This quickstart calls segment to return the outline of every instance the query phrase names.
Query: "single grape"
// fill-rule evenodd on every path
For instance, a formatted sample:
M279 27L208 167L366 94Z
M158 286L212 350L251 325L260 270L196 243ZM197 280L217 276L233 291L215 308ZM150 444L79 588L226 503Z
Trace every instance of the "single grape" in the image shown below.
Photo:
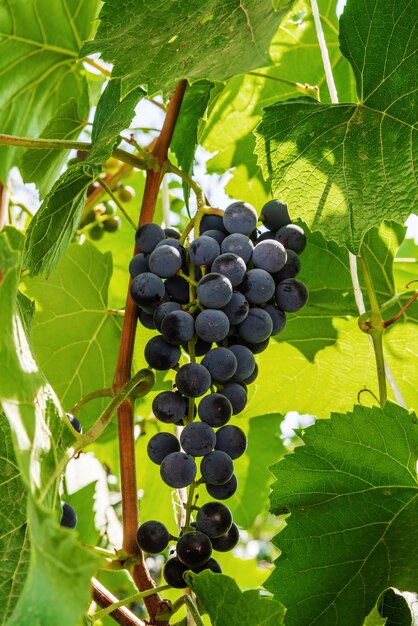
M167 278L175 276L182 265L182 256L178 249L170 245L162 245L156 247L150 255L149 258L149 265L151 272L161 277Z
M141 307L156 307L163 300L165 293L165 287L163 282L160 277L150 272L145 272L138 275L132 280L130 287L130 294L135 303Z
M235 373L238 366L237 359L233 351L223 347L219 347L211 350L206 354L202 360L202 363L209 371L213 380L220 382L224 382L231 378Z
M298 254L302 253L306 246L306 237L302 228L295 224L290 224L279 229L276 234L276 238L286 249L290 249Z
M222 253L233 253L241 257L244 263L248 263L252 256L254 246L252 242L246 235L239 233L235 233L229 235L222 241L221 248Z
M292 278L296 277L299 273L301 268L301 264L299 255L295 252L293 250L287 249L287 260L285 266L278 272L273 274L273 279L275 280L276 284L288 278Z
M270 337L273 329L273 322L271 317L265 310L255 307L250 310L248 316L238 327L238 333L245 341L256 344L262 342Z
M261 219L266 227L271 231L275 231L291 222L290 216L289 216L287 204L284 203L278 200L271 200L264 205L261 210Z
M249 304L247 300L243 294L239 292L233 292L231 299L226 306L221 308L228 318L231 325L237 325L241 323L247 317L249 310Z
M181 310L181 306L179 303L170 301L168 302L164 302L157 306L154 312L153 316L153 320L156 328L161 332L161 325L163 320L167 314L176 311Z
M167 370L173 368L179 361L181 352L179 347L167 343L163 337L159 336L155 336L149 340L145 347L144 354L146 361L151 368L162 371L163 370Z
M187 410L186 401L180 393L173 391L163 391L156 395L152 404L152 410L156 418L163 423L176 423L186 415Z
M222 569L220 565L215 559L211 557L203 566L192 568L193 573L199 573L205 570L209 570L216 574L217 573L222 573Z
M169 277L165 282L165 287L170 297L176 302L183 304L187 303L189 299L189 285L187 281L183 278L179 276Z
M199 231L200 235L207 232L209 230L217 230L226 233L223 222L223 216L216 215L210 214L205 214L202 218L199 227Z
M247 403L247 393L244 387L238 383L226 383L219 392L219 393L227 398L230 402L232 406L232 411L234 415L240 413L245 407Z
M233 291L231 283L229 279L221 274L212 272L205 275L199 282L197 286L197 297L203 306L212 309L219 309L223 307L231 300Z
M285 265L287 258L287 254L283 245L278 241L270 239L257 243L253 251L253 261L255 268L262 269L270 273L274 273L280 271Z
M90 238L94 241L97 241L104 237L104 230L102 224L96 224L91 228L89 229L88 234Z
M213 238L203 235L198 237L190 244L189 251L189 256L190 260L194 265L201 266L201 265L210 266L215 259L220 253L220 247L217 241Z
M239 530L236 524L233 522L230 528L223 536L211 540L212 545L214 550L221 552L226 552L231 550L238 544L239 538Z
M254 343L249 342L244 340L240 338L239 344L247 346L254 355L259 354L265 350L266 350L269 344L270 338L268 338L262 341Z
M167 528L161 523L154 520L150 520L140 525L137 532L137 545L144 551L153 554L162 552L168 545L170 538Z
M211 229L204 232L205 236L215 239L218 243L220 247L223 241L226 237L227 236L225 231L223 231L216 229Z
M192 456L204 456L212 451L215 445L216 439L216 435L213 429L208 424L200 422L193 422L185 426L180 436L181 445L184 451Z
M216 442L215 449L220 450L228 454L233 460L239 458L245 452L247 445L247 439L245 434L239 427L232 425L226 425L219 429L216 434Z
M232 417L232 405L229 399L220 393L212 393L201 399L198 408L198 413L201 420L206 423L215 428L225 425Z
M248 271L245 276L240 286L240 290L251 304L261 304L269 301L274 296L275 284L271 275L265 270L256 268Z
M65 527L72 529L76 527L78 519L77 520L77 515L73 507L69 504L65 502L62 502L62 516L60 522L60 526Z
M234 473L231 478L225 483L221 485L213 485L209 483L206 483L206 489L209 495L214 498L218 500L223 500L228 499L237 491L238 482L236 477Z
M273 328L271 334L275 335L282 331L286 324L286 316L284 312L276 306L270 304L266 306L265 305L264 310L271 316L273 324Z
M187 582L183 579L183 574L190 568L181 562L175 557L168 560L165 564L163 572L163 576L165 580L171 587L180 589L185 588L188 586Z
M237 369L233 377L233 382L242 382L246 378L250 376L254 370L255 366L255 361L254 357L252 353L247 347L240 345L233 345L228 348L235 356L237 361Z
M189 567L198 567L204 565L210 558L212 550L212 546L209 537L201 531L192 531L186 533L180 537L177 543L177 558L185 565Z
M194 459L184 452L173 452L166 456L163 460L160 466L160 472L163 482L173 488L183 488L189 486L194 481L197 471L196 465Z
M225 483L233 476L233 463L231 457L222 451L214 451L203 457L203 458L200 464L200 470L203 478L206 482L217 485Z
M255 367L251 375L244 379L243 382L247 385L248 385L255 381L258 375L258 366L256 362Z
M147 452L150 459L156 464L160 465L164 458L169 454L180 451L180 444L176 436L167 432L160 432L152 436L147 445Z
M149 272L148 257L142 253L137 253L131 260L129 267L129 272L132 278L134 278L138 275L145 272Z
M80 434L82 434L82 428L81 424L77 418L73 415L70 413L66 413L66 415L73 429Z
M221 311L214 309L206 309L199 313L195 321L195 331L198 337L207 342L217 342L222 340L227 336L230 329L229 321L226 315Z
M165 239L165 234L161 227L153 223L145 224L141 226L137 229L135 238L136 244L140 251L146 254L150 254L161 240Z
M138 313L138 317L140 322L142 326L151 330L155 330L155 325L153 319L153 315L148 313L144 310L143 309L139 309Z
M274 233L270 231L266 231L258 234L256 240L255 239L255 244L268 240L268 241L275 240L275 233Z
M194 348L195 356L199 357L203 356L209 352L212 346L212 342L209 342L205 341L199 337L196 337L196 339L194 343ZM189 352L189 345L184 343L183 348L188 354Z
M224 253L215 258L212 264L211 271L212 273L216 273L225 276L230 280L232 287L240 285L244 277L246 270L246 265L242 258L233 253ZM222 305L225 306L226 303Z
M127 203L132 201L135 196L136 193L134 189L130 186L125 185L127 186L121 186L118 190L118 197L123 203Z
M187 363L178 369L175 380L176 385L180 393L188 397L198 397L204 395L210 387L211 383L211 377L209 372L203 365L196 363Z
M196 517L196 526L198 530L206 534L210 539L220 537L228 532L232 524L232 515L230 509L220 502L210 502L203 505L199 510Z
M180 345L183 343L191 341L195 333L195 322L193 316L186 311L180 310L174 310L165 316L161 324L161 332L165 340L169 343L175 345Z
M248 234L255 230L258 220L257 213L253 206L248 203L242 202L234 202L227 207L224 213L223 222L225 229L230 233L237 233Z
M275 294L277 304L281 310L288 312L295 312L301 309L306 305L308 298L308 291L304 283L299 280L294 278L290 278L280 282L277 286Z

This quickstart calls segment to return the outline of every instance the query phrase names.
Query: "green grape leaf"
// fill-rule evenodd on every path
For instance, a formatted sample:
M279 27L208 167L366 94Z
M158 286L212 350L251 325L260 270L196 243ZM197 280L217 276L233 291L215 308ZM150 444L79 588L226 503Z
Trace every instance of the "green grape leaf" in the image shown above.
M118 319L108 309L108 288L112 273L112 262L110 254L102 254L89 242L82 245L74 244L47 280L41 277L25 280L26 293L35 300L36 308L33 324L33 345L38 362L53 386L62 404L68 412L80 398L94 390L111 387L117 355L120 326ZM80 414L84 430L98 417L97 413L103 406L103 399L88 405Z
M29 498L28 514L31 532L31 541L30 545L31 557L28 573L24 587L7 626L73 626L78 623L82 616L90 597L90 580L103 560L93 553L82 548L77 540L75 531L58 527L51 511L47 511L31 498Z
M417 417L397 405L388 402L383 409L356 406L349 414L333 414L330 420L321 420L301 434L304 446L296 448L295 452L271 468L276 480L271 493L271 511L276 514L290 511L286 527L274 540L281 553L274 571L265 585L287 609L285 625L313 624L351 626L361 625L384 590L391 586L406 591L415 591L418 578L418 495L416 469L418 446Z
M136 89L131 92L124 98L121 97L121 81L118 79L109 81L99 100L93 121L92 138L92 147L88 155L88 160L93 163L103 164L111 155L114 148L119 142L119 133L124 130L129 126L134 115L135 106L145 93L143 89Z
M296 96L306 83L317 86L322 101L329 102L329 96L309 0L298 0L281 24L270 45L270 54L273 64L265 67L260 72L236 76L229 80L217 100L211 107L207 123L201 128L201 139L204 149L216 154L207 162L209 171L221 174L233 167L232 176L224 189L232 198L242 198L245 188L245 200L260 208L269 199L270 187L264 180L255 153L255 139L252 132L259 122L264 108L277 102ZM355 97L354 78L350 65L340 52L338 39L338 21L336 13L336 0L319 0L318 4L335 80L341 97L351 100ZM289 210L293 215L293 205Z
M23 156L20 168L24 182L34 182L39 190L42 197L46 195L63 168L68 156L68 150L45 149L28 149ZM87 121L89 109L87 101L81 102L71 99L64 104L46 126L40 135L42 138L68 140L77 139Z
M386 618L382 618L376 606L363 622L363 626L385 626L386 622L387 622Z
M205 113L212 92L217 90L210 81L198 81L187 88L182 104L178 120L177 120L170 146L170 148L176 155L179 167L192 176L195 151L198 140L198 128ZM185 183L183 183L184 196L186 203L188 202L190 187Z
M1 31L0 36L2 54L0 60L0 73L2 77L0 89L0 127L3 133L12 135L36 137L62 106L72 98L78 101L87 99L87 85L82 67L77 58L81 42L89 37L92 21L95 17L98 3L94 0L81 0L77 3L59 3L53 7L42 0L36 0L23 4L17 1L2 3L0 14ZM1 147L0 148L0 180L6 181L9 169L18 162L17 147Z
M382 600L379 605L379 610L381 614L385 619L386 626L416 626L418 618L418 593L402 593L394 588L390 588L385 593Z
M47 195L41 206L31 222L27 231L26 242L25 266L30 270L31 277L41 273L49 275L65 253L74 235L79 222L88 187L99 174L100 169L87 163L81 162L70 167L64 172Z
M417 159L415 117L417 98L415 71L417 63L417 6L412 7L410 0L388 0L384 6L377 0L349 0L340 22L340 44L342 52L352 66L356 78L358 102L338 105L322 104L310 98L298 98L268 107L256 131L259 161L265 176L271 180L273 194L285 197L292 207L292 215L300 216L312 230L320 230L327 239L339 242L356 254L367 230L386 219L402 223L415 208L418 198L416 179Z
M27 496L14 453L10 428L6 418L0 412L0 455L2 467L2 475L0 485L0 498L2 505L2 514L0 520L0 552L3 556L0 566L0 626L6 626L8 618L15 605L15 599L20 595L26 575L29 561L29 548L26 518L26 500Z
M190 573L186 575L191 587L204 606L210 617L213 626L241 626L245 624L256 626L279 626L283 623L284 609L278 602L268 597L261 597L258 589L250 589L242 592L234 580L227 576L206 571L198 575Z
M209 0L205 3L195 0L185 4L182 0L160 2L157 8L150 6L143 0L129 6L121 0L108 1L104 3L100 16L100 22L95 39L85 44L81 52L85 54L100 52L103 58L114 65L113 76L122 79L122 96L140 85L147 85L150 95L160 91L170 94L180 80L186 78L191 82L201 79L218 81L263 65L268 61L268 47L278 24L292 4L292 0L280 0L278 13L274 13L270 0L234 1ZM152 46L146 46L147 41L152 42Z

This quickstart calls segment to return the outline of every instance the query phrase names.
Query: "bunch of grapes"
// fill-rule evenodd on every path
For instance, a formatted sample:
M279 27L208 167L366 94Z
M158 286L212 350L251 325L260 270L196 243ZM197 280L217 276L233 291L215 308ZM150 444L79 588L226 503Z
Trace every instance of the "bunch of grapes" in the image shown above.
M247 385L255 380L258 370L254 355L266 349L270 337L284 329L287 312L296 312L306 304L308 295L305 285L296 277L300 269L299 254L305 249L306 239L302 228L290 222L286 204L273 200L263 206L260 218L267 230L261 233L257 228L259 220L256 210L249 203L235 202L227 207L223 214L206 212L195 227L197 236L189 245L183 244L178 233L171 229L164 230L155 224L145 224L136 231L136 243L139 250L130 263L131 284L130 293L139 310L139 319L145 327L160 331L145 346L145 359L151 369L175 371L173 390L160 392L153 401L153 413L160 422L184 427L179 438L170 432L158 432L148 443L149 459L160 466L161 480L174 489L189 488L185 519L176 547L176 556L169 559L164 567L164 577L168 584L178 588L187 587L183 575L188 569L198 572L208 568L215 572L221 572L219 564L211 556L213 551L232 551L239 539L239 530L233 522L231 511L222 501L232 496L238 487L233 462L246 451L246 434L230 420L245 408L247 401ZM152 554L162 552L174 538L159 521L151 520L139 526L137 541L141 549ZM196 487L203 484L213 500L198 508L193 500Z

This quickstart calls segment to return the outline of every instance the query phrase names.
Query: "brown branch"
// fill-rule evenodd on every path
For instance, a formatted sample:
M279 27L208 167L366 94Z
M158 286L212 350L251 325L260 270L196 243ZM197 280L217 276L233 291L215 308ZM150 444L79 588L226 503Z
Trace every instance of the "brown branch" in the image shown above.
M140 591L152 588L154 584L136 542L136 535L138 527L138 511L136 477L134 427L133 407L131 401L125 401L118 410L119 451L120 459L123 527L123 547L127 554L137 554L141 556L141 562L134 567L132 573L135 583ZM185 91L187 81L181 81L175 91L170 101L163 126L157 141L151 153L159 167L147 170L146 182L139 221L139 225L152 222L159 189L163 175L168 150ZM130 379L137 319L137 307L131 298L128 290L118 358L113 385L115 394ZM156 594L144 599L151 620L166 609L166 604ZM139 251L135 248L134 254ZM167 623L160 622L162 626Z
M0 230L9 223L9 218L8 213L9 203L9 196L8 192L7 185L4 185L0 180Z
M93 599L96 603L96 604L102 608L106 608L115 603L119 600L112 594L96 579L92 578L92 591ZM145 626L144 622L141 620L125 607L120 607L108 615L114 619L114 621L123 626Z

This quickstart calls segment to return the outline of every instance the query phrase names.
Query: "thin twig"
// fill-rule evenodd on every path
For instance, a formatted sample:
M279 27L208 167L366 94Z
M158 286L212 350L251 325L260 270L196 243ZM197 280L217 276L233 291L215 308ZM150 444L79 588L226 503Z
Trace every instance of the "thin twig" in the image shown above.
M119 600L110 592L96 579L92 577L91 584L92 582L93 599L99 607L106 608ZM113 611L110 616L116 622L122 626L144 626L146 624L125 607L121 607Z
M116 204L121 212L136 232L137 227L135 223L126 211L124 207L117 197L111 189L103 179L99 177L97 181L105 190L109 196Z

